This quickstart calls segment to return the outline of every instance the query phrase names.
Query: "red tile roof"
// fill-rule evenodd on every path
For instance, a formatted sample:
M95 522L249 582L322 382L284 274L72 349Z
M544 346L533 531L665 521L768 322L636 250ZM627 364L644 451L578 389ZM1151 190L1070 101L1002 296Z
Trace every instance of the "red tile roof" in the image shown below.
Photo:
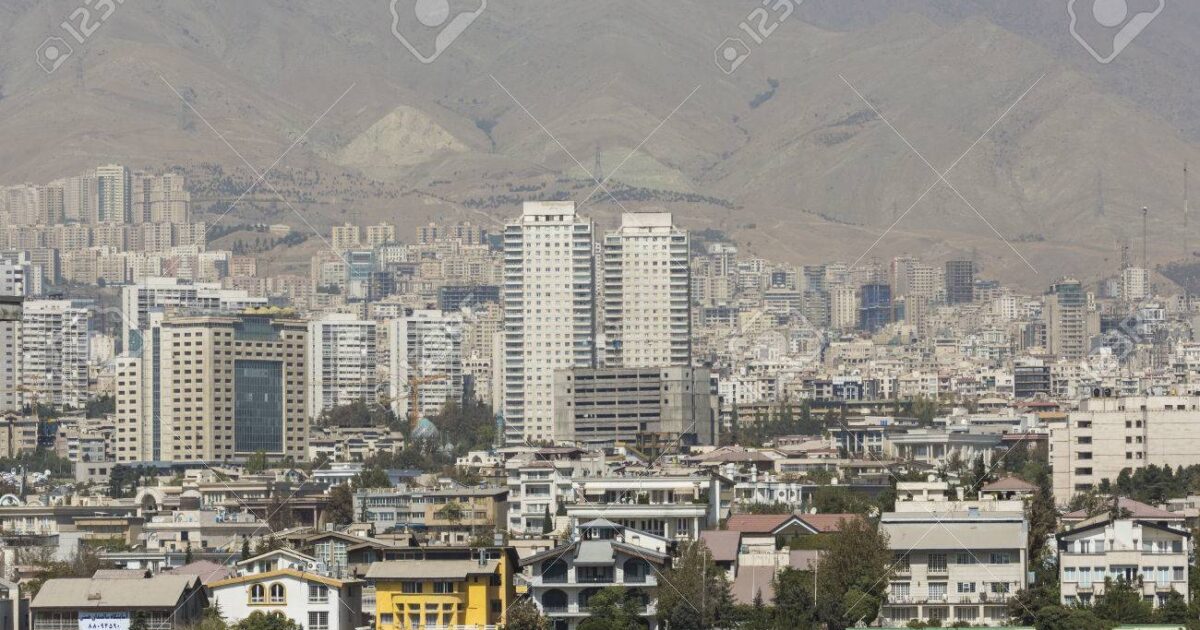
M808 514L807 514L800 513L795 515L815 530L820 533L840 531L843 522L853 520L861 517L857 514L851 513Z
M730 517L727 522L726 530L744 533L759 534L771 533L788 520L793 518L793 514L738 514Z

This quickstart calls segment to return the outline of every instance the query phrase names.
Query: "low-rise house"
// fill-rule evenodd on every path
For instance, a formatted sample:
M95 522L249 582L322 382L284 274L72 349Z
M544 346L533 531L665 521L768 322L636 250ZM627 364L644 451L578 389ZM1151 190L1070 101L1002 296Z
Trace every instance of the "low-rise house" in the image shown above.
M627 528L601 518L579 526L579 540L523 559L520 564L531 569L528 579L530 593L539 608L550 620L555 630L574 630L581 621L589 617L589 599L608 586L624 586L641 604L641 614L650 630L657 629L655 597L659 576L669 565L668 542L663 538Z
M517 555L512 548L502 547L471 548L467 547L431 547L413 547L398 553L399 559L377 562L371 565L365 577L375 585L376 610L375 625L376 630L391 630L458 625L491 626L504 623L506 611L516 597L513 575L518 565Z
M1157 607L1163 603L1172 591L1180 593L1186 600L1189 596L1188 580L1190 567L1191 533L1185 529L1183 516L1126 499L1118 499L1113 509L1092 517L1079 520L1081 513L1075 512L1064 516L1064 522L1069 522L1069 528L1057 535L1062 603L1070 605L1092 603L1112 581L1123 580L1134 586L1146 601Z
M199 622L208 603L204 587L197 576L161 574L153 577L79 578L62 578L47 580L31 603L32 630L66 630L74 628L127 627L143 621L147 630L170 630L192 626Z
M361 603L361 581L336 579L288 566L279 567L279 563L270 563L264 572L259 560L252 559L238 564L240 575L216 581L208 585L214 602L219 608L226 621L235 623L258 611L266 613L278 612L301 623L306 630L352 630L362 624Z
M686 476L630 476L594 478L575 482L576 503L565 508L573 528L601 517L626 527L670 539L697 539L701 531L715 526L720 508L719 483L716 477Z

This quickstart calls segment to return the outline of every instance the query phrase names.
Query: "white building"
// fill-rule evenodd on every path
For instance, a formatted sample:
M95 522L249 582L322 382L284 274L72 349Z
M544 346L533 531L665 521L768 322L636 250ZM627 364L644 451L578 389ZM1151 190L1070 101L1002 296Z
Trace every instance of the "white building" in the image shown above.
M98 200L97 209L96 223L110 223L123 224L129 222L131 211L132 187L132 175L127 167L120 165L113 164L98 167L96 171L97 195Z
M1062 603L1066 605L1089 604L1104 593L1106 580L1129 582L1139 591L1144 599L1156 607L1162 605L1171 591L1179 592L1186 600L1189 596L1188 579L1191 536L1182 513L1167 512L1138 502L1122 498L1117 501L1117 510L1122 515L1114 519L1108 512L1090 519L1080 512L1069 513L1062 518L1070 528L1058 534L1059 565Z
M576 216L574 202L525 203L522 216L504 228L504 345L503 368L505 438L507 443L553 440L553 377L556 370L575 367L588 368L595 366L595 288L592 222Z
M683 476L661 476L657 477L610 477L587 479L577 482L573 491L575 503L565 508L572 528L597 518L603 518L621 525L671 540L687 539L696 540L700 531L716 526L719 497L718 481L712 478Z
M388 337L390 360L390 387L393 409L401 418L406 415L412 403L410 396L416 391L418 410L422 416L437 415L449 401L461 405L463 394L463 369L462 362L463 322L461 314L430 309L413 311L411 314L388 322Z
M149 312L156 309L190 309L214 311L234 311L267 304L267 297L251 297L248 292L241 290L223 289L219 283L195 283L175 278L152 277L136 284L122 287L123 350L131 350L131 338L134 331L144 330Z
M225 620L235 624L255 612L271 613L277 612L300 623L306 630L352 630L360 625L362 581L329 578L322 574L320 564L313 558L288 550L281 549L239 562L237 568L239 575L208 584L214 606L218 606Z
M602 323L604 334L603 364L607 367L646 367L691 365L691 345L689 242L687 232L673 226L671 213L665 212L623 213L621 228L605 236L603 248Z
M82 408L87 402L89 376L88 367L90 352L89 335L90 309L85 302L67 300L33 300L24 303L21 327L21 348L22 360L20 386L25 403Z
M326 410L356 402L375 404L377 400L377 354L376 321L362 320L350 314L331 313L318 320L310 321L308 339L308 406L310 417L317 418Z

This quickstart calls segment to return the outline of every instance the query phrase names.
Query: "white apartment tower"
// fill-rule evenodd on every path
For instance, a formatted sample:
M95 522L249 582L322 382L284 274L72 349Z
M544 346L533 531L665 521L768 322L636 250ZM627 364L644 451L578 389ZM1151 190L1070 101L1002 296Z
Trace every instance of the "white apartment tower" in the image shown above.
M620 229L606 235L603 244L602 308L601 315L604 334L603 361L606 367L686 366L691 362L691 350L689 242L687 232L673 226L671 213L666 212L624 213Z
M83 408L88 398L89 328L90 310L85 303L69 300L33 300L24 303L21 327L21 347L22 361L20 385L25 402L49 406Z
M310 321L308 325L308 411L313 420L327 410L356 402L377 403L377 345L376 324L375 320L362 320L350 314L331 313L318 320Z
M390 388L394 412L401 417L407 417L412 402L410 398L416 390L418 412L423 416L437 415L449 401L461 405L463 394L463 322L461 314L431 309L414 311L409 315L388 321L388 340L390 351Z
M132 175L127 167L115 164L98 167L96 171L97 191L97 209L96 223L128 223L131 213L132 187Z
M127 351L136 349L136 333L145 329L149 312L156 309L200 310L217 312L224 311L234 311L267 304L267 297L251 297L245 290L223 289L220 283L196 283L176 278L150 277L139 283L122 287L123 349Z
M504 227L504 284L502 292L504 308L503 375L505 438L509 444L553 440L553 377L556 369L595 367L595 282L592 222L576 216L574 202L527 202L519 218Z

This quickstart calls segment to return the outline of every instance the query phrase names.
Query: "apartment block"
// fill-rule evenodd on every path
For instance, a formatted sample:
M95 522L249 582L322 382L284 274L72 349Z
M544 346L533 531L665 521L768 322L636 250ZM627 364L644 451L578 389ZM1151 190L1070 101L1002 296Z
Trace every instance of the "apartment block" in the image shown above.
M308 412L313 419L333 408L359 402L374 405L377 401L377 348L376 321L362 320L351 314L329 314L308 323Z
M595 338L595 283L592 222L577 216L573 202L525 203L521 218L506 225L504 233L504 339L503 372L505 439L510 444L554 439L553 382L555 370L571 368L590 368L596 365Z

